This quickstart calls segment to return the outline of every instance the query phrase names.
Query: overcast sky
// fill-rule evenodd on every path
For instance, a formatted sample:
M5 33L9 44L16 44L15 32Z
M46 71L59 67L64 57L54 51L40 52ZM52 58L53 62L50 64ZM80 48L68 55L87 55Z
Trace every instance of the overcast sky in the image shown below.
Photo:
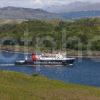
M0 7L11 6L23 7L34 8L43 8L49 6L56 5L54 6L59 5L57 6L64 4L66 4L77 1L90 2L100 2L100 0L0 0Z

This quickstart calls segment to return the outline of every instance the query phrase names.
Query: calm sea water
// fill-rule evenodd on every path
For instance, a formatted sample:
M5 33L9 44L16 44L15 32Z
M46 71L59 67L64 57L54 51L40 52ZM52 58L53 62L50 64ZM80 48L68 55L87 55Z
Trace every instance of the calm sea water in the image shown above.
M58 80L68 83L72 83L86 85L95 86L100 87L100 59L80 59L76 60L75 64L72 66L61 67L60 65L60 67L54 66L56 67L52 66L42 66L32 67L24 66L24 67L11 65L7 66L6 64L13 64L16 60L20 59L24 59L24 55L20 53L19 55L19 53L17 54L5 52L1 52L0 55L0 70L7 70L19 72L31 75L31 74L36 73L40 74L40 75L48 77L49 79ZM3 64L5 65L2 65Z

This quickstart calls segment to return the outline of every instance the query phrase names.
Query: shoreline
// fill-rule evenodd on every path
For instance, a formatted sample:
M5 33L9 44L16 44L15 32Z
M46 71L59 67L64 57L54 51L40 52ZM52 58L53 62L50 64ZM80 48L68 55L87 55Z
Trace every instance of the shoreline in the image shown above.
M87 55L85 54L84 56L84 54L80 56L78 55L73 54L69 54L66 56L73 58L83 58L96 59L100 59L100 55ZM26 54L32 54L32 52L28 52L28 53L24 51L17 51L9 49L0 49L1 53L2 51L7 52L13 53ZM62 52L64 53L60 52L61 54L66 55L66 53L64 52ZM49 53L43 52L47 55L51 54ZM53 54L53 53L52 52L52 54Z
M43 52L42 53L46 55L52 54L56 54L59 53L65 56L75 58L87 58L96 59L100 59L100 51L90 51L92 52L84 51L80 51L67 49L66 51L64 50L60 51L62 50L56 50L51 52L51 51L46 50L42 50L42 51L34 49L34 47L30 46L31 47L19 46L17 45L13 46L9 45L5 46L6 45L0 45L0 50L2 51L14 53L27 54L31 54L35 52L39 53Z

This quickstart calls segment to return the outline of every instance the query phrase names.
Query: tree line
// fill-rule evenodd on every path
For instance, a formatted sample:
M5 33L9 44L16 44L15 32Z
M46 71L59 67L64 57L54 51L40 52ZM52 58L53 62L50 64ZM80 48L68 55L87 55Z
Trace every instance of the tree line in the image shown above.
M0 40L3 40L8 39L2 43L5 45L16 45L16 44L20 45L24 45L25 43L25 41L27 41L29 46L34 46L32 47L36 48L38 44L39 49L40 48L43 49L50 49L54 48L55 50L59 50L64 48L65 49L72 49L76 50L80 49L81 50L85 50L88 48L90 48L92 50L100 50L100 19L98 18L85 18L87 19L71 20L67 21L55 20L46 21L36 20L32 20L24 21L21 23L16 23L0 25Z

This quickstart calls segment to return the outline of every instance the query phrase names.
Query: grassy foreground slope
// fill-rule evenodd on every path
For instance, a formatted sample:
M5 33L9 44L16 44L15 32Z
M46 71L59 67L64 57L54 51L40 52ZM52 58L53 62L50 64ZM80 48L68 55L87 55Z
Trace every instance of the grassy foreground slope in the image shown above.
M19 73L3 71L0 71L0 100L100 100L100 89L93 88L89 87L75 85L65 84L60 82L54 81L49 80L43 77L42 77L35 75L31 76L25 75Z

